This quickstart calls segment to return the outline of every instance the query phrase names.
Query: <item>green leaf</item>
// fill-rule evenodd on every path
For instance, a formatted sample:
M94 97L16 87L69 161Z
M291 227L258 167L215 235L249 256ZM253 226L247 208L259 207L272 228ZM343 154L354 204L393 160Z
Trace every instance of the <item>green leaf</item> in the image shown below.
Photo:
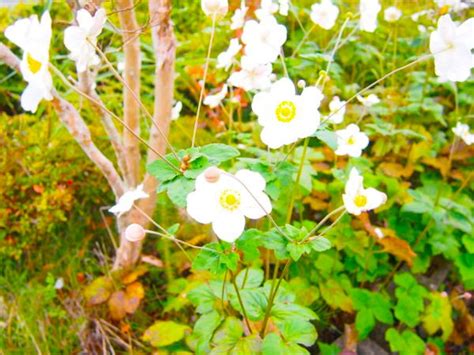
M238 250L240 250L243 254L243 260L248 263L252 262L256 260L260 257L260 253L258 248L261 246L262 242L263 233L261 231L254 229L248 229L236 240L235 244Z
M319 129L312 135L315 137L319 139L329 146L331 149L335 150L337 147L337 139L336 135L333 131L329 131L324 129Z
M158 159L151 163L147 167L147 171L153 176L161 183L171 180L180 175L180 172L172 167L162 159ZM179 162L172 156L167 155L166 157L168 161L172 164L177 167L179 166Z
M287 245L288 243L287 239L278 232L273 229L265 234L262 240L262 243L267 249L274 250L275 256L278 260L286 259L290 256L287 250Z
M262 283L264 279L264 274L263 270L255 268L247 268L240 271L236 278L236 282L239 288L240 289L251 288L255 288L259 287Z
M305 243L301 244L297 242L292 242L287 244L287 251L289 252L290 256L294 261L298 261L304 253L305 254L306 254L310 252L311 248L308 244Z
M204 146L199 149L202 154L206 155L209 160L211 164L217 165L222 162L229 160L236 157L240 155L238 150L230 146L223 144L219 144L215 143Z
M291 319L278 325L280 331L287 342L292 342L304 345L309 346L313 345L317 338L317 333L315 328L310 322L299 319Z
M341 349L338 346L334 344L327 344L320 342L318 342L318 344L321 355L338 355L341 353Z
M310 353L307 350L300 346L296 344L292 343L285 343L277 334L273 333L269 333L264 339L262 346L262 355L289 355L287 354L296 355L306 355Z
M361 340L365 339L368 336L375 326L375 319L372 312L369 309L365 308L364 309L358 312L356 316L356 320L355 323L359 338Z
M167 184L167 193L172 202L179 207L186 207L186 199L188 194L194 190L195 182L191 180L184 177L179 177L172 181Z
M213 242L205 245L205 249L201 249L201 250L194 260L192 266L193 270L202 270L209 271L214 274L218 275L222 274L227 270L236 271L239 257L237 253L231 251L231 245L227 243L221 243Z
M420 314L424 308L424 299L428 293L426 289L418 284L415 278L408 273L403 273L395 275L394 280L395 284L398 286L395 291L398 301L395 307L395 316L401 321L411 327L415 327L420 321Z
M220 354L255 354L261 352L261 339L256 335L251 335L246 337L242 337L243 333L243 327L241 321L234 317L228 317L223 324L216 332L212 341L216 346L212 349L210 353L215 355Z
M189 167L184 173L185 178L194 179L200 174L208 167L210 166L208 158L205 156L199 156L190 161Z
M391 328L386 331L385 338L389 343L392 352L397 352L401 355L421 355L425 354L426 346L422 339L410 330L405 330L400 334L395 328Z
M266 311L268 303L267 299L262 288L256 289L249 289L239 290L245 310L249 319L253 321L262 320ZM243 313L235 291L232 291L230 295L230 299L232 307L238 311L243 315Z
M322 252L331 248L331 242L327 239L323 237L319 237L314 239L310 241L311 248L317 252Z
M277 322L284 322L292 319L305 320L307 321L318 318L316 314L310 309L294 303L275 303L271 311L271 315L273 319Z
M447 340L451 334L454 326L453 321L451 316L452 310L451 305L448 298L438 293L431 293L429 299L430 297L431 302L427 308L422 318L423 326L430 336L432 335L441 329L443 333L442 338L443 340Z
M393 324L393 317L391 311L391 303L385 298L380 294L376 293L372 295L372 305L371 309L376 319L381 322L387 324Z
M156 347L160 347L169 345L179 341L184 338L186 332L191 329L188 326L179 324L171 321L157 321L150 327L146 330L142 338L144 341L149 342L152 346Z
M210 350L209 343L213 336L214 332L222 321L222 318L217 311L212 311L212 312L202 315L195 323L193 332L192 336L197 339L196 353L201 354L209 353Z
M87 286L85 288L83 293L88 305L93 306L105 302L110 296L114 288L112 280L108 277L103 276L98 278L94 280Z

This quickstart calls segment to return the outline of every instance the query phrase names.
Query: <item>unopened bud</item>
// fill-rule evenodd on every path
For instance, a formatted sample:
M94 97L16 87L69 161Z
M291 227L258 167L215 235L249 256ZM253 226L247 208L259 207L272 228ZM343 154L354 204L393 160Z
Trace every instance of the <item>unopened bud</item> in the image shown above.
M443 291L442 293L441 291L441 296L444 297L448 297L448 296L447 292Z
M207 182L212 183L214 183L218 181L220 177L221 171L216 167L210 167L204 172L204 176Z
M300 79L297 83L298 88L302 89L306 87L306 81L301 79L301 81Z
M472 298L472 294L470 292L467 292L463 293L462 297L467 300L470 300Z
M141 225L134 223L135 224L131 224L126 228L125 233L125 238L130 242L138 242L144 239L146 233L144 229Z

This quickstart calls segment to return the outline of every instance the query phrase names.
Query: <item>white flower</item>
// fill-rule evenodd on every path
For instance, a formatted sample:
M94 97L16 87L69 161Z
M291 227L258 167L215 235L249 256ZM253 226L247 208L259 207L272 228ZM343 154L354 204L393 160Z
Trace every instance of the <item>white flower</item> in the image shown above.
M346 210L353 215L359 215L363 212L375 209L386 202L387 198L387 195L373 188L364 189L363 184L363 178L355 168L352 168L349 178L345 186L345 194L343 194L343 199Z
M245 2L242 2L241 7L235 10L235 11L231 19L231 24L230 29L235 30L243 27L245 22L245 17L248 10L248 7L245 6Z
M241 70L237 72L232 73L228 80L228 83L233 86L241 88L247 91L256 90L261 90L266 89L271 86L271 81L270 77L272 73L272 68L271 64L260 64L256 63L253 59L246 56L243 56L241 60Z
M370 107L381 102L377 95L373 94L371 94L364 98L363 96L359 95L357 97L358 101L364 105L362 106L369 107Z
M134 201L141 199L147 198L150 196L143 191L143 184L141 184L133 190L125 192L119 199L116 205L109 209L109 213L110 212L118 216L119 216L129 211L133 207Z
M244 230L245 224L245 217L252 219L258 219L270 213L272 209L272 206L269 198L264 191L266 183L263 177L258 173L246 169L238 171L235 175L235 178L229 174L225 173L214 167L208 169L197 177L194 191L187 195L187 211L190 216L198 222L204 224L212 223L212 228L219 239L232 243L241 235Z
M284 145L290 144L301 138L307 137L313 134L319 126L320 120L318 109L322 96L320 90L315 87L306 87L300 96L295 93L295 87L291 80L287 78L283 78L272 84L271 88L269 92L260 92L253 97L252 106L252 110L258 117L258 123L263 126L261 137L262 141L271 148L278 148Z
M23 50L23 55L20 64L20 70L24 79L28 84L21 96L21 105L24 110L32 112L36 112L39 102L43 99L50 101L53 97L51 92L53 85L51 75L48 70L49 60L49 49L52 32L51 29L51 18L47 10L42 16L40 22L36 14L26 19L20 19L10 26L5 31L5 37L15 44Z
M469 132L469 127L467 124L463 124L459 122L458 122L456 126L457 127L452 128L452 130L456 136L460 138L464 141L466 145L470 145L474 143L474 134L473 134Z
M272 16L266 16L259 22L253 20L247 21L244 27L241 39L244 44L246 44L245 51L246 55L252 58L256 63L263 64L274 62L280 53L281 47L287 39L287 30L285 26L277 23L276 19Z
M359 8L360 16L360 29L367 32L374 32L377 26L377 16L380 10L381 10L381 6L378 0L361 0Z
M228 1L226 0L201 0L201 7L206 16L213 17L224 17L228 10Z
M473 64L471 51L474 47L474 18L470 18L458 26L452 21L450 15L443 15L438 22L438 29L431 33L430 40L430 50L434 57L435 65L435 74L451 81L464 81L469 78Z
M385 21L390 22L395 22L399 20L402 15L402 11L396 7L394 6L392 6L385 9L384 13L384 17Z
M64 33L64 43L67 49L71 52L69 56L76 64L77 72L81 73L87 70L91 66L99 65L100 60L96 53L95 47L97 43L97 36L101 33L106 20L106 11L101 7L92 18L91 14L86 9L80 9L77 13L77 26L69 26Z
M338 96L334 96L329 105L330 112L329 117L329 121L335 124L338 124L343 122L344 117L346 109L345 105L347 101L341 101Z
M183 106L181 101L177 101L173 107L172 108L172 114L171 116L172 120L176 120L180 117L180 113L182 109L182 105Z
M435 0L439 8L447 8L450 12L451 10L456 12L460 11L469 7L469 5L462 2L462 0Z
M240 50L242 46L237 38L233 38L235 39L231 39L230 44L226 51L223 52L218 55L217 60L217 68L223 68L226 70L228 70L232 64L232 61L235 56Z
M273 0L261 0L260 4L260 8L255 11L255 13L256 17L260 20L268 16L273 17L273 14L277 12L279 7L278 4L274 3L273 4Z
M289 0L279 0L279 14L283 16L288 16L289 8Z
M228 85L224 84L221 90L215 94L206 96L204 99L203 103L211 108L214 108L218 106L228 93Z
M331 0L322 0L321 3L312 4L310 17L313 22L318 25L324 29L329 30L334 26L339 13L338 7L333 4Z
M64 286L64 279L61 277L57 279L54 285L54 288L57 290L59 290L63 288Z
M348 155L352 157L360 157L363 149L364 149L368 146L369 142L368 136L363 132L360 131L359 127L355 124L349 124L345 129L339 130L335 132L337 139L337 148L335 152L336 155Z

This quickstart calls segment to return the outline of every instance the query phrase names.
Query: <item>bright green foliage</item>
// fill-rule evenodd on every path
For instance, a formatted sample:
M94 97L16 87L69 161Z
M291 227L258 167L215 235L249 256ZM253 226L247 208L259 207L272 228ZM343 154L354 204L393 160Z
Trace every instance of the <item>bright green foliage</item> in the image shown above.
M430 336L431 335L435 334L438 330L442 330L442 339L446 341L451 334L454 326L453 321L451 316L452 308L448 298L438 293L431 293L429 296L430 302L422 318L423 326Z
M207 270L215 274L222 274L227 270L236 271L238 260L238 256L235 252L231 251L231 245L223 242L221 243L214 242L206 245L205 249L202 249L193 262L193 269L197 271Z
M394 281L397 286L395 293L398 300L394 312L396 317L401 321L411 327L415 327L420 321L420 315L424 308L424 300L428 293L426 289L418 284L414 277L407 273L395 275Z
M393 328L387 330L385 337L388 342L389 342L391 351L393 352L397 352L401 355L421 355L425 354L425 344L422 339L413 332L405 329L402 333Z
M161 347L169 345L179 341L184 338L186 330L187 331L191 329L187 326L170 321L157 321L150 327L146 330L143 336L143 340L150 343L153 347Z
M221 354L254 354L260 352L261 346L261 340L257 335L243 336L243 326L241 320L234 317L228 317L216 331L212 340L213 347L210 353L214 355Z

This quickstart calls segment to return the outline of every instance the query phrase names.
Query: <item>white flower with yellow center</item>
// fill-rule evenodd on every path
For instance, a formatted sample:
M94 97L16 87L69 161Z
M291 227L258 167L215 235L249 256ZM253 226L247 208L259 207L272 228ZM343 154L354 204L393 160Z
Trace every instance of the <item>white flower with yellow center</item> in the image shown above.
M348 212L354 215L359 215L363 212L369 211L377 208L386 202L387 198L386 194L372 188L365 189L363 185L363 178L355 168L352 168L349 178L345 186L345 192L343 195L344 206Z
M473 134L469 132L469 127L467 124L463 124L459 122L458 122L456 126L457 127L452 128L453 133L464 141L466 145L470 145L474 143L474 134Z
M278 23L273 16L266 16L259 21L251 20L245 23L241 39L245 45L245 54L258 64L265 64L274 62L278 57L281 51L281 47L287 39L287 31L286 27Z
M361 0L359 5L360 19L360 29L367 32L374 32L377 26L377 18L378 14L381 9L381 4L380 6L379 0Z
M364 106L366 107L370 107L381 102L377 95L373 94L371 94L366 97L364 97L360 95L357 96L357 100Z
M203 103L211 108L214 108L220 105L220 104L227 94L228 92L228 87L227 85L223 85L222 89L218 92L215 94L206 96L204 99Z
M272 84L269 92L260 92L253 97L252 106L252 110L258 117L258 123L263 126L261 137L262 141L271 148L275 149L311 135L316 131L320 123L320 115L318 111L319 105L322 99L321 91L315 87L310 86L305 88L300 96L296 94L293 82L287 78L283 78Z
M246 56L243 56L241 60L241 70L237 72L232 73L228 80L228 82L230 85L244 89L245 91L258 90L263 90L268 88L271 84L272 65L270 63L266 64L260 64L254 61L253 59Z
M119 199L116 205L109 209L109 211L117 216L119 216L131 210L135 201L141 199L148 198L149 196L143 189L143 184L141 184L133 190L125 192Z
M201 0L201 7L206 16L213 17L224 17L228 10L228 1L226 0Z
M470 77L473 64L473 58L471 51L474 47L474 18L470 18L458 26L454 23L449 15L443 15L438 22L438 28L430 36L430 50L434 57L435 65L435 73L440 77L452 81L465 81Z
M233 59L238 52L239 52L242 47L242 46L237 38L233 38L235 39L231 39L230 44L226 51L223 52L218 55L217 60L217 68L223 68L227 71L230 67L232 64Z
M240 8L236 9L232 17L231 18L231 24L230 28L233 30L239 29L243 27L245 22L245 17L248 10L248 7L245 6L245 2L242 2Z
M396 7L394 6L393 6L386 8L384 11L384 17L385 21L390 22L395 22L399 20L402 15L402 11Z
M21 96L21 105L24 110L32 112L36 112L39 102L43 99L48 100L52 100L52 79L48 69L49 61L49 49L52 32L51 29L51 18L48 11L42 15L40 22L36 14L26 19L20 19L10 26L5 31L5 37L15 44L23 50L23 56L20 65L20 70L24 79L28 84Z
M339 97L335 95L329 104L330 113L328 117L330 122L336 124L342 123L343 121L346 109L345 107L346 101L341 101Z
M333 4L331 0L322 0L321 3L312 4L310 17L313 22L318 25L324 29L329 30L334 26L339 13L338 7Z
M80 9L77 13L76 18L78 25L69 26L64 33L64 43L67 49L71 52L69 56L76 64L77 72L80 73L85 71L91 66L99 65L100 61L96 53L97 36L101 33L106 20L106 13L104 9L100 7L93 17L86 9Z
M369 142L368 136L363 132L360 131L359 127L355 124L351 124L344 129L335 132L337 139L337 148L335 152L336 155L348 155L352 157L360 157L363 149L364 149L368 146Z
M241 235L245 227L245 217L252 219L258 219L270 213L272 209L271 201L264 191L266 183L263 177L258 173L246 169L240 170L233 176L214 167L210 167L197 177L194 191L187 195L187 213L198 222L204 224L212 223L212 228L219 239L232 243Z

